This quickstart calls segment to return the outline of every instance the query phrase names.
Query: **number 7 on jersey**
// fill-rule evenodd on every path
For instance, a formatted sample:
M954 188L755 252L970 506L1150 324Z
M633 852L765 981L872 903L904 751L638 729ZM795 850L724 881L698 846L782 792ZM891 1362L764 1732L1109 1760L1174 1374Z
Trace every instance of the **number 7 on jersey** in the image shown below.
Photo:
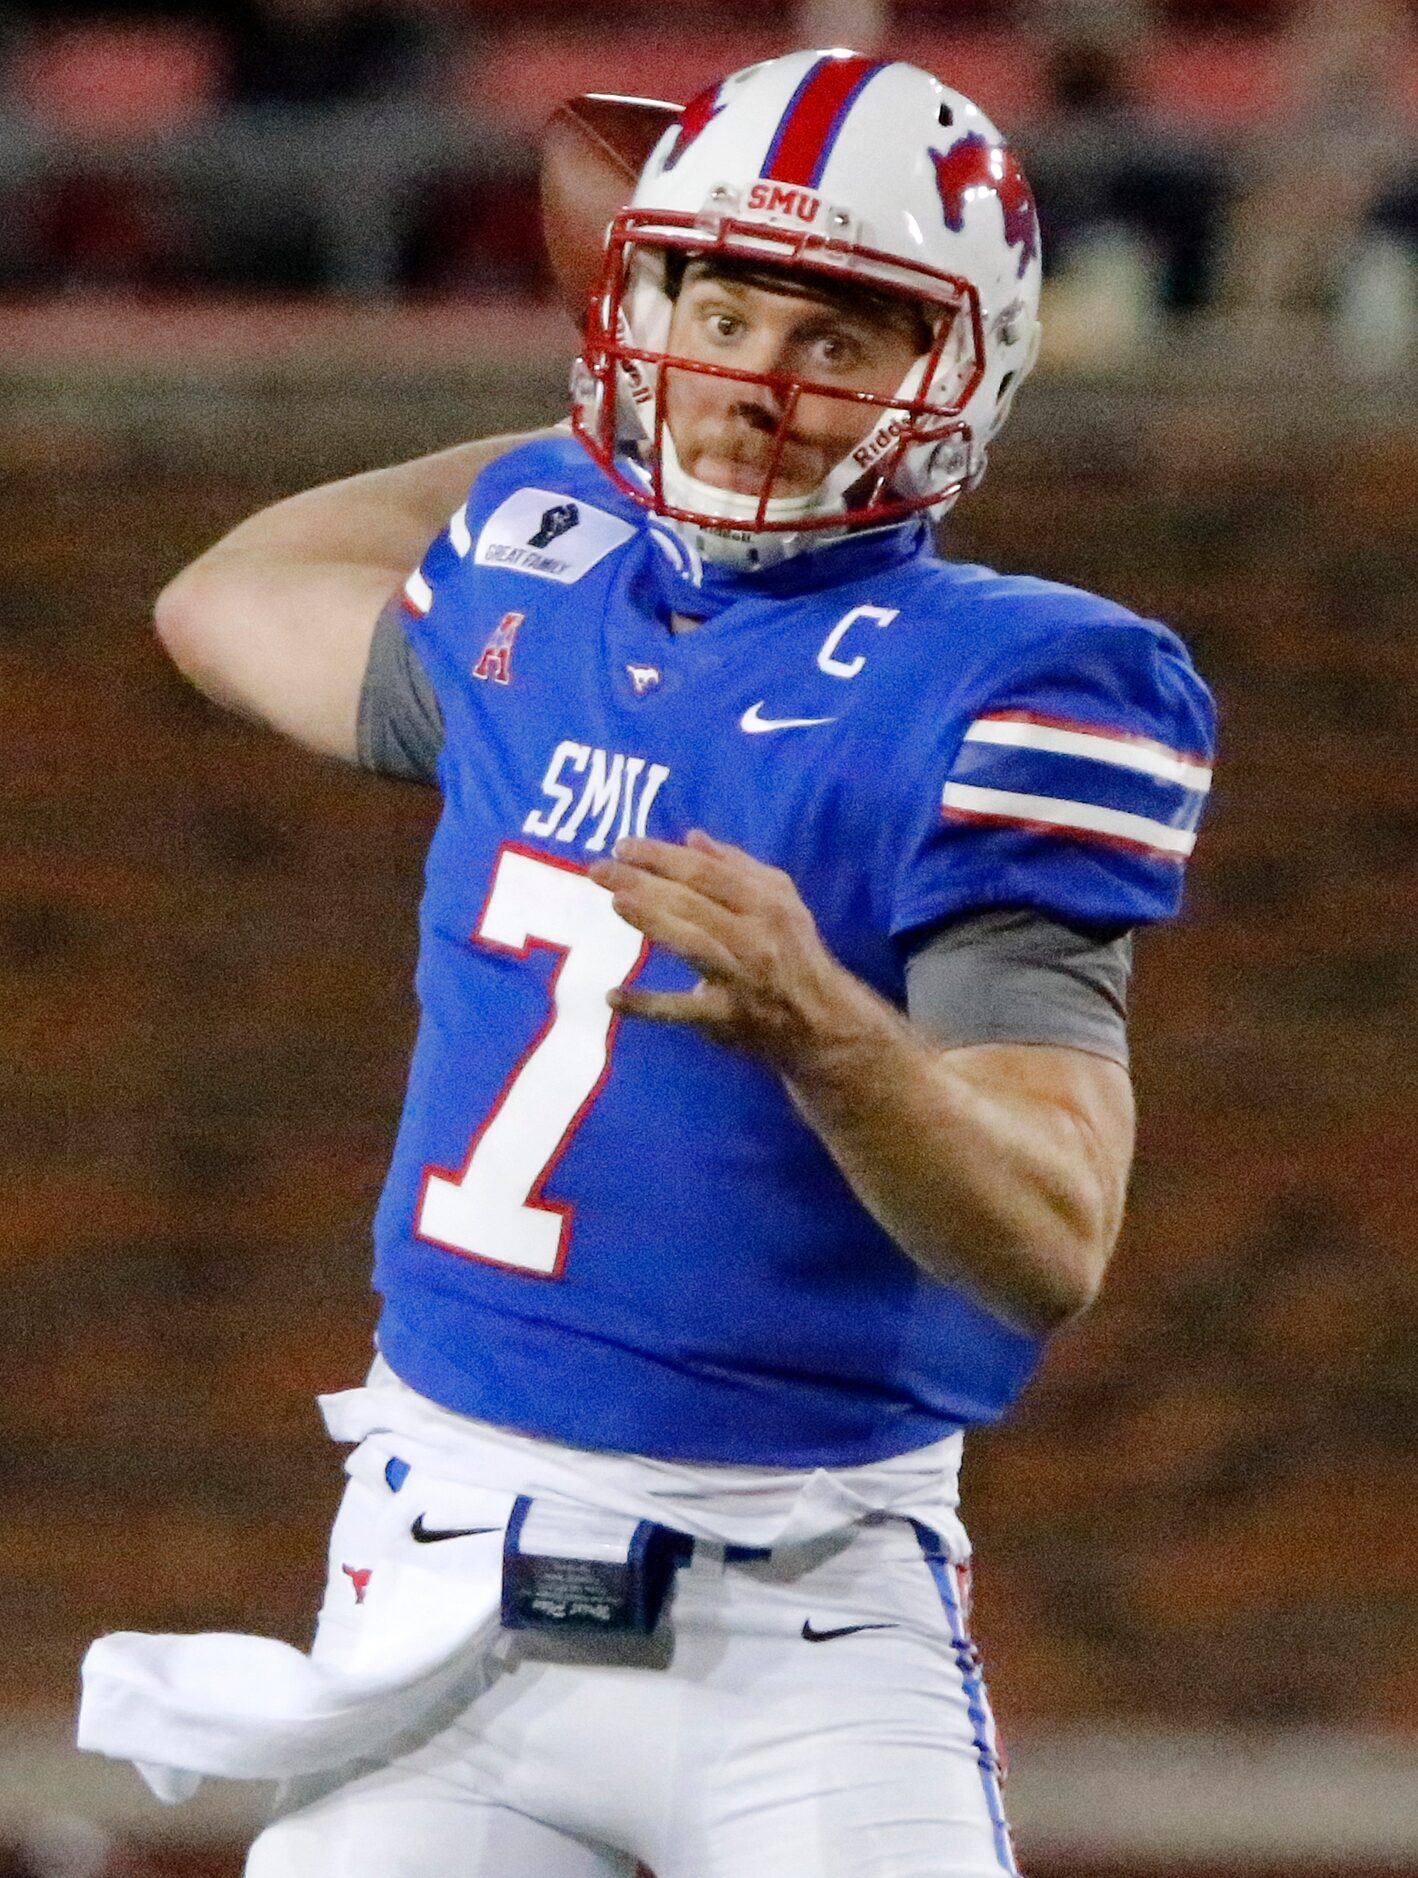
M649 952L649 942L613 910L611 896L576 865L509 844L501 850L475 936L483 943L525 959L538 944L563 952L551 980L551 1010L474 1136L461 1175L430 1168L425 1175L416 1218L417 1237L454 1252L534 1275L559 1276L572 1227L569 1208L540 1198L544 1184L605 1082L617 1016L606 1003L609 991L630 981Z

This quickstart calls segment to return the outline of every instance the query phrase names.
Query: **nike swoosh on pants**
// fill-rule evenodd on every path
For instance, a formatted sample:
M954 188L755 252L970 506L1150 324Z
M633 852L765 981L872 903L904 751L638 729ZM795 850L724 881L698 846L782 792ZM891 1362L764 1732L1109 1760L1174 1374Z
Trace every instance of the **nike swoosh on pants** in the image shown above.
M424 1517L421 1512L410 1529L412 1538L418 1543L434 1543L492 1532L498 1528L490 1527L463 1529L431 1529L424 1526Z
M810 1619L805 1619L800 1635L809 1642L819 1642L832 1640L859 1632L899 1627L893 1623L881 1622L857 1624L822 1630L815 1629Z

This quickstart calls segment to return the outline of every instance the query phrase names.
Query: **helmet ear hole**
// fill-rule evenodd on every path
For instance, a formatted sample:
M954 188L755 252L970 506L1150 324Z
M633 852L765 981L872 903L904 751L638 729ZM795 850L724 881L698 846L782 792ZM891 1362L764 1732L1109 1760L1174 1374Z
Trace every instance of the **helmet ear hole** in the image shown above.
M1008 416L1019 377L1017 370L1011 370L1002 376L996 398L995 410L989 426L988 435L991 439L998 434Z

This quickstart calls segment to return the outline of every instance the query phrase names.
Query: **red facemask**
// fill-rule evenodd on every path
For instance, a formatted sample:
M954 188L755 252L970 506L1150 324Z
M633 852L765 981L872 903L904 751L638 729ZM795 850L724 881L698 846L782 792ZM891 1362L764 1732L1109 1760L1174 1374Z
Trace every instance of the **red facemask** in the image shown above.
M983 378L985 351L978 294L967 281L861 246L724 217L710 229L688 213L624 210L611 223L601 280L590 304L582 355L582 392L572 418L575 434L623 494L659 515L710 529L781 533L882 525L903 519L959 494L966 480L963 467L953 476L915 475L916 488L897 487L900 472L914 449L941 452L940 462L961 467L969 460L971 432L960 416ZM919 381L925 395L882 394L820 383L788 372L751 372L635 344L626 304L638 248L716 257L822 279L899 291L921 306L934 331ZM672 371L700 374L769 390L779 414L751 511L739 496L733 516L674 505L665 490L666 397ZM770 513L771 493L802 397L837 399L880 411L881 419L848 454L851 467L832 471L839 500L819 512L775 520ZM636 405L645 441L643 479L629 475L616 457L624 452L623 398ZM953 376L945 389L936 382L948 358Z

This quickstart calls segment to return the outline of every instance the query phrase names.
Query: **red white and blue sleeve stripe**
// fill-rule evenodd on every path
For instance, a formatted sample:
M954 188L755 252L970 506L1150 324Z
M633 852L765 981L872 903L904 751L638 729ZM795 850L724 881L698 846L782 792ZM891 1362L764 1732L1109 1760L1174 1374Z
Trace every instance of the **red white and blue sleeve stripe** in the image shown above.
M1211 768L1205 757L1174 749L1152 738L1110 726L1020 710L984 712L970 723L942 794L941 809L947 819L1023 829L1086 843L1109 845L1179 864L1191 855L1201 814L1211 785Z
M983 693L958 718L903 861L893 898L892 929L898 935L992 906L1028 906L1081 925L1119 928L1171 918L1180 907L1183 878L1210 790L1215 708L1180 642L1163 628L1135 620L1060 633Z

